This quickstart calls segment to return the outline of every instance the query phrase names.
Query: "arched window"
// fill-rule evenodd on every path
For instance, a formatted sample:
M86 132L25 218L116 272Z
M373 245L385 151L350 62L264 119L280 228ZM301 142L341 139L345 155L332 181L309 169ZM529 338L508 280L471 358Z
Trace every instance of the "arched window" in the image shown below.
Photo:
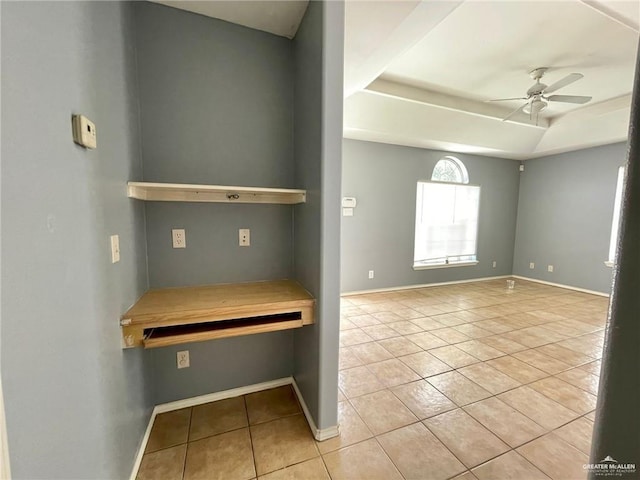
M455 157L451 156L445 156L436 163L431 178L432 181L468 184L469 180L468 173L463 163Z

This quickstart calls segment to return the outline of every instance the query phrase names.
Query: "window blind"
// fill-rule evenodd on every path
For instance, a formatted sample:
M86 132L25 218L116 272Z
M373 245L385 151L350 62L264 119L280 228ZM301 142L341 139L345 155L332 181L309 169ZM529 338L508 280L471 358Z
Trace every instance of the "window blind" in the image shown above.
M447 184L431 182L418 182L416 208L416 233L414 255L414 263L430 264L445 263L469 260L475 260L476 252L480 187L456 184Z

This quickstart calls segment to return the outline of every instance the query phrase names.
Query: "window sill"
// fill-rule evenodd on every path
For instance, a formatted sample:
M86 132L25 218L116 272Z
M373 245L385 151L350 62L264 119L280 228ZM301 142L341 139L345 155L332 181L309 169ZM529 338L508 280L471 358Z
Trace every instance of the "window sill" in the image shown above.
M476 265L480 262L476 261L463 261L465 262L446 263L430 265L413 265L413 270L420 270L437 269L457 267L470 266Z
M614 266L614 262L610 261L605 261L604 264L608 267L612 268Z

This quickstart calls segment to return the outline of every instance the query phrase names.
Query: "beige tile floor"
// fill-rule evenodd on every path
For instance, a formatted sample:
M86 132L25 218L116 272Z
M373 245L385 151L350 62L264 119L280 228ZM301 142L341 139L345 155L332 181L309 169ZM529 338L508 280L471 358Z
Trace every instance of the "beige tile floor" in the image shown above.
M342 297L340 356L338 404L341 436L322 442L314 441L290 386L158 415L138 475L138 479L330 479L335 480L440 479L457 478L466 480L539 479L569 480L587 478L582 465L588 462L608 299L601 297L519 280L514 290L506 290L504 280Z

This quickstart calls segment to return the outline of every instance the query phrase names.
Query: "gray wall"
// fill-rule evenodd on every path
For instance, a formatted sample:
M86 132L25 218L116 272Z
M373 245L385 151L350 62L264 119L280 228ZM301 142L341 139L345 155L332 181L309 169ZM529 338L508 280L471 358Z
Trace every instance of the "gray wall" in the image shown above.
M343 1L324 1L323 52L322 141L321 145L322 159L322 185L323 199L321 212L322 248L319 254L321 258L321 290L320 307L321 319L319 341L319 409L317 419L317 427L321 429L337 426L337 403L339 348L341 237L340 206L341 200L342 166L343 102L345 14L345 6Z
M478 240L478 265L413 271L416 189L417 181L430 179L433 168L438 160L449 153L407 147L344 139L342 195L357 197L357 205L353 217L342 217L342 258L341 291L345 292L443 282L512 274L516 218L518 205L519 163L511 160L461 154L453 154L462 161L468 170L470 183L481 186ZM368 280L368 270L375 270L375 279ZM496 268L491 267L494 260L498 263Z
M307 12L294 41L295 63L295 118L294 139L296 166L295 175L297 187L307 189L307 203L295 207L295 254L294 261L296 278L317 298L316 324L294 332L295 378L318 428L323 429L337 425L337 382L338 360L339 307L340 231L339 213L341 166L343 51L344 37L344 5L341 1L310 2Z
M274 187L294 187L293 142L293 50L291 40L206 17L147 2L135 4L144 176L145 181ZM147 202L145 206L148 253L149 282L152 288L290 278L293 266L293 206ZM154 371L155 403L161 403L292 375L292 331L221 340L179 346L191 351L191 368L176 370L175 348L156 349L150 352ZM185 228L187 249L172 249L171 228ZM238 247L238 228L251 228L251 247Z
M269 380L291 376L293 361L293 335L291 330L222 339L209 342L201 342L154 349L150 352L153 358L155 391L153 400L157 404L262 382ZM189 349L191 368L177 370L176 365L176 352Z
M2 144L2 376L13 478L127 478L152 408L143 351L122 350L119 316L147 288L143 205L126 197L125 181L141 176L138 136L138 117L135 84L135 58L130 31L130 5L114 2L2 2ZM72 143L71 113L84 113L97 124L98 149L91 152ZM111 265L109 237L120 234L121 262Z
M611 269L603 265L608 256L613 208L618 168L625 163L626 155L626 144L621 143L525 161L526 168L521 178L516 241L513 274L608 293L611 287ZM546 272L549 264L554 265L554 273ZM529 269L529 262L535 262L535 270Z
M288 39L203 16L148 2L136 2L136 45L138 56L144 173L144 181L293 188L293 61L292 42Z
M146 202L145 206L147 229L150 284L154 288L291 278L293 249L292 226L292 206L239 204L235 205L212 203ZM171 228L185 228L187 249L172 249ZM251 228L251 247L238 246L238 232L240 228Z

